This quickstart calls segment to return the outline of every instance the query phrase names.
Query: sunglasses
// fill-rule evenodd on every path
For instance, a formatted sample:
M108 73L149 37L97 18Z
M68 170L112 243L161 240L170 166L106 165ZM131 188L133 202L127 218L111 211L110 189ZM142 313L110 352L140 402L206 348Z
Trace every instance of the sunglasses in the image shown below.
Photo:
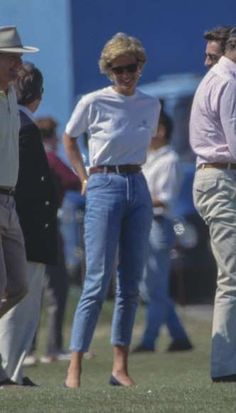
M122 74L125 72L131 73L135 73L136 72L138 68L138 64L137 63L133 63L128 65L122 66L111 67L111 71L115 74L117 75Z

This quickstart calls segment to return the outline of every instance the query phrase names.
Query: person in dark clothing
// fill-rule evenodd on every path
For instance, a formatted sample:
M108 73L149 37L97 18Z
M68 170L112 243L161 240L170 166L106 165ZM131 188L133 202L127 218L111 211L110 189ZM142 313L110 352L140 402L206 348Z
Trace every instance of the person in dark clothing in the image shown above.
M64 249L63 240L60 229L60 219L58 216L58 230L57 234L58 260L56 265L50 263L46 266L45 279L45 291L47 307L47 327L46 350L45 354L39 360L44 363L49 363L60 360L68 360L71 354L64 350L63 341L63 325L69 286L69 279L65 263ZM42 117L36 119L36 124L40 131L42 140L47 157L53 180L56 188L58 200L58 207L61 207L64 195L66 190L81 190L81 185L79 179L72 171L59 157L56 152L58 139L57 136L57 121L51 117ZM31 350L25 361L25 365L32 365L37 363L36 353L37 340L35 336Z
M56 191L41 138L40 132L33 118L33 114L40 104L43 92L43 77L40 71L32 63L24 63L18 74L15 84L19 105L21 126L20 131L19 156L19 173L15 197L17 210L25 241L27 262L28 295L0 319L0 351L2 358L2 364L12 384L34 386L35 384L27 377L23 377L22 364L25 356L28 352L37 327L40 313L44 274L46 264L56 264L57 258L57 218L58 200Z

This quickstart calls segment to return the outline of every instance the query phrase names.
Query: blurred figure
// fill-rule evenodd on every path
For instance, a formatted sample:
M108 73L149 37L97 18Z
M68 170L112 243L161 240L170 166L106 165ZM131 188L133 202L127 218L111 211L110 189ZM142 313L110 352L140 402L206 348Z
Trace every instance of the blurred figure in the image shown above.
M47 309L47 330L46 351L40 360L44 363L50 363L59 360L68 360L70 353L65 352L63 342L63 323L65 314L67 297L68 296L69 280L65 264L64 245L60 229L60 220L58 217L58 237L57 241L58 253L58 258L57 265L46 265L45 289ZM57 131L57 121L51 117L42 117L36 119L36 124L40 131L44 147L47 157L51 173L57 193L58 201L58 208L61 207L64 195L66 190L71 189L79 191L81 187L79 179L65 163L61 160L57 154L57 146L58 142ZM37 359L35 354L36 350L36 336L30 353L25 360L24 365L32 365L36 363Z
M36 386L28 377L23 376L22 363L31 345L39 320L44 276L46 264L55 264L57 259L57 213L58 201L55 188L42 142L40 132L32 116L40 104L43 92L43 77L40 71L31 63L24 63L19 71L15 84L19 106L21 124L19 146L19 174L15 194L16 206L24 236L27 259L26 273L28 282L28 293L25 298L7 313L0 321L0 352L2 356L2 363L7 375L13 383L30 386Z
M85 197L83 196L77 191L68 190L65 194L61 209L60 219L61 223L61 227L64 243L66 266L69 276L71 282L77 285L81 285L83 279L85 268L85 258L83 238L84 233L83 228L84 224L85 202Z
M143 169L148 185L151 194L153 206L153 218L151 230L149 238L149 245L147 263L144 274L144 278L142 287L147 300L146 305L146 323L143 335L139 343L133 350L133 352L146 352L155 351L155 343L159 336L161 327L166 325L170 334L172 341L168 348L168 351L183 351L192 349L192 345L176 312L174 304L169 292L169 283L171 260L170 254L175 242L175 235L173 227L173 207L178 195L182 181L182 176L178 156L176 152L171 148L170 143L172 128L172 122L169 116L162 111L160 116L157 134L152 139L147 159Z
M205 66L209 69L215 64L216 64L225 51L225 46L229 36L230 31L232 28L232 26L220 26L205 32L204 35L204 39L207 40L206 48L205 53Z
M217 277L217 285L213 316L212 340L211 375L213 382L236 382L236 335L235 328L236 306L236 172L236 41L236 27L230 33L225 48L225 54L220 59L207 73L198 87L194 97L190 120L190 142L193 150L197 156L195 177L193 189L194 203L199 213L209 227L212 250L216 260L218 272Z

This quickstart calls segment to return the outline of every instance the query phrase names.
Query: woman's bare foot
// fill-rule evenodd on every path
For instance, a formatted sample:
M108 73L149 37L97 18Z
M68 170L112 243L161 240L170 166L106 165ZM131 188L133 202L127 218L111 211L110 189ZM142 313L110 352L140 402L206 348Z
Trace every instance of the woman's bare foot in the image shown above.
M65 387L72 388L79 388L81 383L80 384L80 380L82 369L82 363L83 353L81 352L72 352L71 356L71 360L68 369L67 376L65 382Z
M68 373L65 382L65 387L70 388L79 388L80 386L80 376L77 370L73 371L69 371L68 369Z
M113 380L119 382L116 384L127 387L130 386L135 385L135 383L131 377L130 377L126 374L122 372L118 372L114 371L113 370L110 382L110 384L114 384L116 383L112 383L112 378L116 380Z

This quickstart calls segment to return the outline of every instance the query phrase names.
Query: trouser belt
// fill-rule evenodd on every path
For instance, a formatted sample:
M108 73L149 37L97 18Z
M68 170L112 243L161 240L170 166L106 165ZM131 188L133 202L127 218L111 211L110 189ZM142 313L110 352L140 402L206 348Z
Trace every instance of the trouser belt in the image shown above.
M89 173L90 175L96 173L107 173L126 174L139 173L141 170L141 166L139 165L125 164L127 165L101 165L92 167L89 169Z
M0 187L0 194L11 195L13 196L15 192L15 188L14 187L10 188L6 187Z
M213 168L220 169L236 169L236 163L230 163L232 162L224 163L216 162L214 163L204 163L198 166L197 169Z

